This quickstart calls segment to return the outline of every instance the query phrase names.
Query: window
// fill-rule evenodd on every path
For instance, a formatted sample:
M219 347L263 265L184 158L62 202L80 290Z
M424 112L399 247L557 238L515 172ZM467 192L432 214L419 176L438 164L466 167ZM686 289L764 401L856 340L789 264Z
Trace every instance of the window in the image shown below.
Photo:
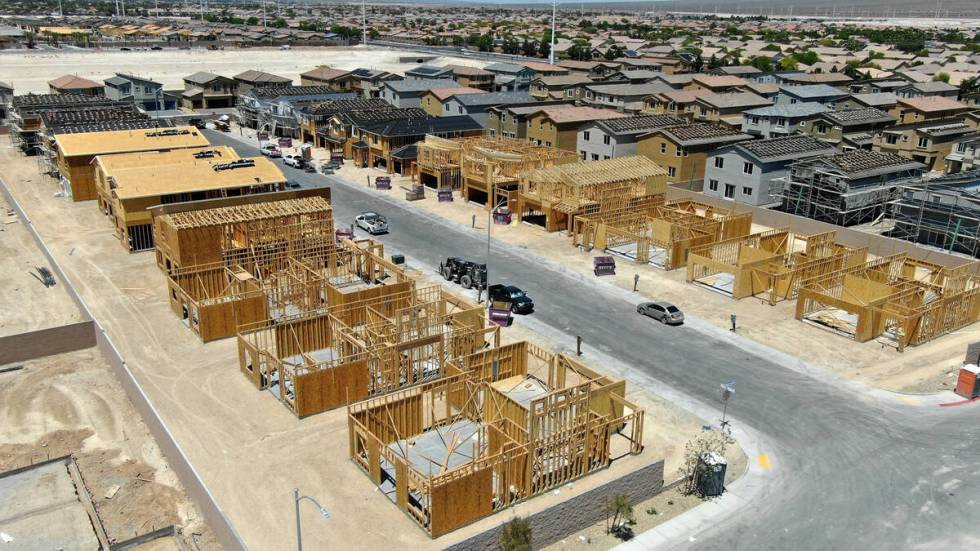
M928 147L929 143L929 142L928 138L924 137L920 137L918 140L917 145L918 148L924 148Z
M777 126L785 127L787 122L786 118L780 117L779 119L778 117L776 122Z
M735 190L735 186L732 184L725 184L724 197L730 199L734 198Z
M594 153L591 156L592 160L595 161L599 160L599 155Z
M747 196L751 196L752 194L752 189L751 187L743 186L742 191L743 195Z
M751 124L757 125L760 124L760 117L758 116L752 116L750 120L751 120Z
M897 143L897 135L892 134L888 134L885 138L886 143L889 144L893 145Z
M565 91L565 96L570 98L573 97L573 91L572 89L568 89L566 90Z
M709 181L709 190L711 191L715 191L715 193L718 189L718 184L719 184L718 180L712 179L710 180Z
M549 147L553 144L549 141L546 141L545 144L545 145Z
M608 155L604 155L604 160L609 160L611 157Z
M791 98L790 102L791 104L795 104L798 103L798 100L794 98Z
M723 168L724 166L724 158L720 156L718 156L714 158L714 167L717 168Z
M581 152L580 150L580 157L582 160L586 160L587 156L586 151L582 150Z
M679 147L675 149L675 156L677 157L681 157L683 154L683 148Z
M676 176L676 168L672 166L669 166L668 169L668 175L669 177L673 177Z
M817 132L821 134L825 134L829 131L827 126L823 124L819 124L817 127Z
M667 145L666 142L661 142L660 146L660 150L661 154L666 154L667 149Z
M608 135L604 135L603 138L603 143L606 145L610 145L611 141L611 137Z
M450 105L446 104L445 106L444 104L444 110L447 112L451 111L450 110Z
M590 133L589 131L585 131L584 133L583 131L583 140L585 141L589 141L590 139Z
M463 108L462 106L458 106L458 112L459 114L463 114Z
M754 165L750 162L747 162L743 163L743 173L748 174L753 174L754 169Z

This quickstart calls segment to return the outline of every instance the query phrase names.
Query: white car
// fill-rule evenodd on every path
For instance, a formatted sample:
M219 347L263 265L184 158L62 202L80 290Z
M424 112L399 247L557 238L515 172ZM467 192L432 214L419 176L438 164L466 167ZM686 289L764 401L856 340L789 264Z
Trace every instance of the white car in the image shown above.
M288 154L282 156L284 164L296 168L302 168L305 164L304 159L299 155Z
M388 227L386 219L382 216L374 212L363 212L355 218L355 225L373 235L375 235L388 232Z
M281 152L277 146L270 144L263 146L260 150L262 155L273 158L282 156Z

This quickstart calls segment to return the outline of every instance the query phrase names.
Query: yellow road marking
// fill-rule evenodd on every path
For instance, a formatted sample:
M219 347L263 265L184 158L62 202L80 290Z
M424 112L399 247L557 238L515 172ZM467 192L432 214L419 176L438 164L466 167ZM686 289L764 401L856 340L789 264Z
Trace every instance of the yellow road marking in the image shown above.
M757 456L757 460L761 468L765 470L770 470L770 464L769 459L767 455L763 453L759 453Z
M899 399L909 404L914 405L918 405L921 403L918 399L906 396L899 396Z

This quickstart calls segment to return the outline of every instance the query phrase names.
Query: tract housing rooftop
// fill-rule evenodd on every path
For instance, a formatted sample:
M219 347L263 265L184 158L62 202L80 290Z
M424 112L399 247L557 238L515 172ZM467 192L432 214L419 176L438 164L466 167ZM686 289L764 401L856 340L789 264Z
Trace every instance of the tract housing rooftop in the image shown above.
M656 131L669 137L677 143L684 146L690 146L712 144L723 144L752 139L750 135L742 133L738 129L717 123L701 122L685 125L673 126Z
M886 153L861 150L852 150L826 158L827 162L844 174L852 178L862 178L891 173L906 169L924 169L925 165L905 158L893 153Z
M773 162L790 160L803 157L809 157L821 155L831 155L837 153L837 149L825 142L807 135L792 135L767 139L755 140L739 143L735 147L762 162Z
M685 120L676 116L663 114L655 114L609 119L596 122L612 134L619 135L638 135L645 134L658 129L672 126L685 124Z

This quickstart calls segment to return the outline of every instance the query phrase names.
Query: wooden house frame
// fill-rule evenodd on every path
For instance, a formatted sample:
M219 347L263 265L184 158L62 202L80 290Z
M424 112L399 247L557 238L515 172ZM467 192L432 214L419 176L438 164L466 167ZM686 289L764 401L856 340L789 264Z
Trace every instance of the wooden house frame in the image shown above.
M418 163L420 183L439 189L458 190L466 201L484 202L489 209L498 203L498 197L505 197L516 192L520 175L528 171L579 161L574 153L552 147L534 145L526 141L509 138L470 137L450 140L429 135L418 146Z
M453 362L449 377L348 406L350 456L393 502L434 538L514 504L548 491L603 468L621 455L638 454L642 451L643 410L624 398L625 382L603 378L565 355L550 353L524 342L482 351Z
M183 266L204 265L224 261L236 251L264 249L282 250L286 254L315 245L334 247L335 238L331 204L323 197L315 196L172 213L153 217L153 226L157 263L164 272Z
M173 269L168 276L168 293L172 309L204 342L236 335L238 326L280 319L389 293L414 289L415 282L396 265L384 258L383 245L369 240L342 240L335 248L315 239L305 247L286 248L279 246L268 248L253 247L228 250L223 261L211 264Z
M574 226L574 218L589 211L602 211L625 207L630 200L637 197L665 194L667 171L645 157L630 156L599 161L570 163L526 172L521 176L515 200L511 195L510 208L522 220L532 217L543 217L543 225L547 231L572 230Z
M687 266L687 282L698 284L736 299L759 296L771 304L796 298L803 280L845 267L864 263L867 253L867 248L853 249L836 243L836 232L828 232L809 236L793 235L786 229L774 229L750 235L724 240L695 247L690 250Z
M689 201L663 202L662 196L654 196L645 202L633 201L626 208L575 217L573 233L573 244L590 250L595 248L628 258L639 264L650 264L668 271L686 265L690 249L707 244L749 234L752 222L752 213L718 212L711 206Z
M273 323L262 322L238 328L239 365L242 371L257 388L270 390L299 418L353 402L444 377L446 364L449 360L499 343L499 326L486 327L483 308L442 291L441 286L388 294L329 308L325 311L300 315Z
M906 346L921 344L976 322L980 317L980 280L977 276L978 262L969 262L953 269L909 258L902 254L873 260L857 266L848 267L808 279L801 284L796 309L796 319L826 328L860 342L878 339L903 351Z

